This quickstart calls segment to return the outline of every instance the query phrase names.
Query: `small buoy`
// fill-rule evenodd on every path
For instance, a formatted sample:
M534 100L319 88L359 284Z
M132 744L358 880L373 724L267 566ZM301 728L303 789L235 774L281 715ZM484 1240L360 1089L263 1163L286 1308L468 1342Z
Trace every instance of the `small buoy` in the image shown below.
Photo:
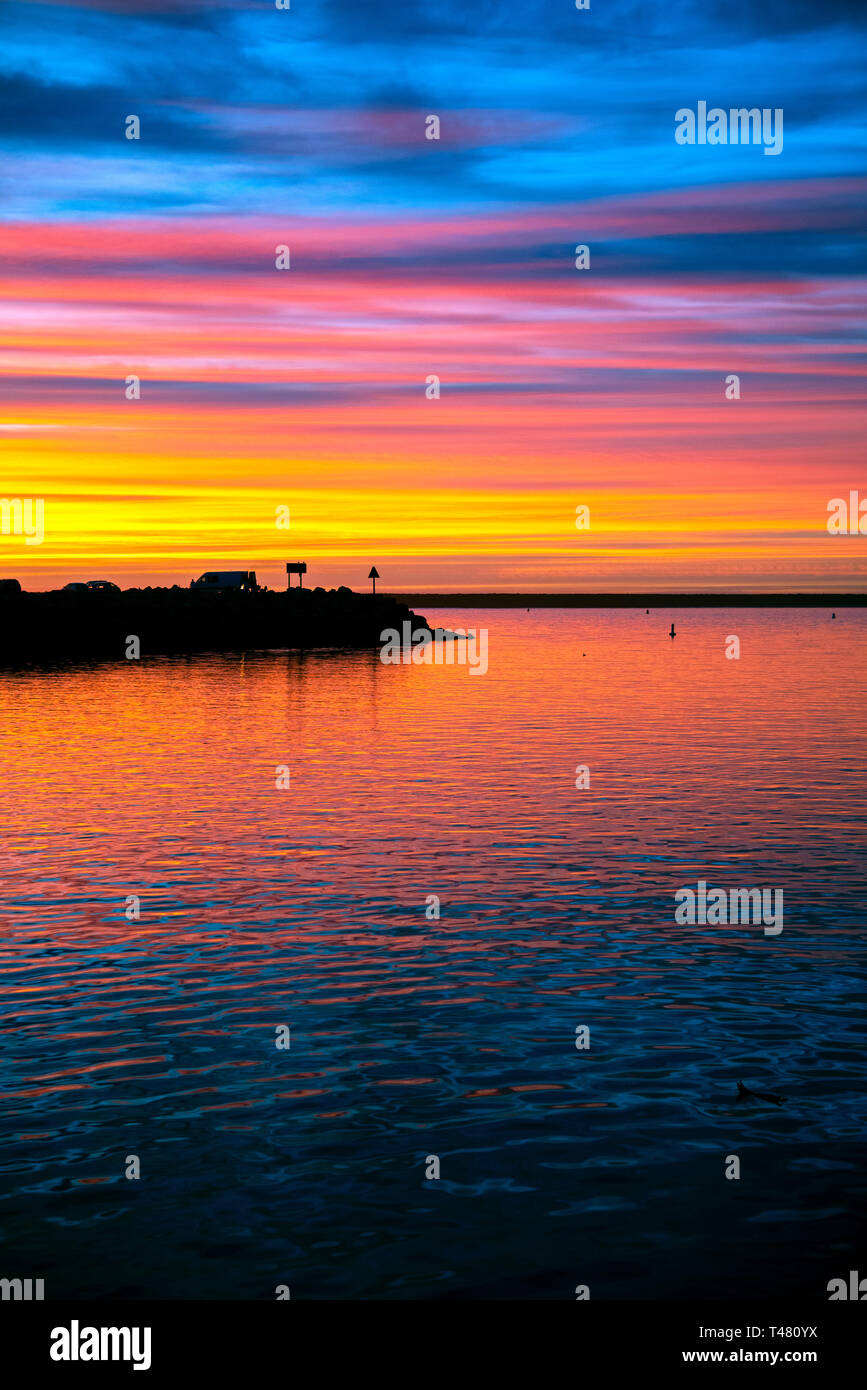
M649 614L650 612L649 608L647 609L646 610L646 614Z
M836 618L836 615L833 611L831 616L832 618L832 620Z

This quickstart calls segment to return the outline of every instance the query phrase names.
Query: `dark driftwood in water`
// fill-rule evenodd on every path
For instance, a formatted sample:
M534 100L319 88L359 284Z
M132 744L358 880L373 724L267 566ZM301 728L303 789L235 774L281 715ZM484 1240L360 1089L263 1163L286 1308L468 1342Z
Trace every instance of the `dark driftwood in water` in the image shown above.
M779 1105L785 1103L785 1098L774 1093L758 1091L753 1090L747 1087L739 1080L737 1083L738 1088L737 1099L744 1099L746 1098L755 1099Z
M135 589L116 592L0 594L0 663L6 665L33 662L48 663L95 659L126 659L128 637L138 636L143 660L149 655L248 649L336 647L366 648L380 645L380 632L411 618L414 628L427 627L426 621L392 598L357 594L349 590L300 589L257 593L195 591L178 587Z

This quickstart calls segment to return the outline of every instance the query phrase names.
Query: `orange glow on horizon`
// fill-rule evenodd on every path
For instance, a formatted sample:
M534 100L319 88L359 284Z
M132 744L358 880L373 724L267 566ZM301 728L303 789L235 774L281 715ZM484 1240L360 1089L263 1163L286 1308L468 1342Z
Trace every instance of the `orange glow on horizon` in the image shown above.
M282 588L285 559L306 558L313 582L361 587L369 564L385 565L384 590L774 589L865 588L867 542L827 535L827 501L858 486L853 464L863 426L857 337L840 331L858 320L860 285L853 279L749 282L692 278L686 283L603 274L588 277L519 259L522 237L568 226L572 212L561 208L502 218L405 219L386 224L298 221L289 273L273 269L274 228L231 222L148 221L53 228L12 224L0 230L7 323L0 355L9 403L0 425L2 496L45 499L45 540L38 546L0 534L0 571L41 589L75 578L106 577L125 584L184 583L207 567L255 568L262 581ZM583 208L584 225L639 235L676 235L690 193L683 190L640 205L616 199ZM784 225L787 195L783 185L744 190L741 207L715 207L715 225ZM486 269L420 265L433 237L459 251L486 238L515 256ZM839 216L855 215L853 181L829 181ZM726 400L723 382L735 370L743 383L741 400ZM577 505L590 506L590 529L574 529ZM128 376L141 379L141 399L124 399ZM275 527L276 507L290 507L291 530ZM440 399L425 396L431 374L441 379Z

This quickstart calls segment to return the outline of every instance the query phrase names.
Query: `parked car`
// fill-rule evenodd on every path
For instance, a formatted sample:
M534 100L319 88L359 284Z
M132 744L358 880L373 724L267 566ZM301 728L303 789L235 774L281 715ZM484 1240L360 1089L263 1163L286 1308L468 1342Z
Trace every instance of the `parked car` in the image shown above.
M110 581L102 580L96 580L92 581L88 581L86 586L88 590L94 591L113 592L120 592L119 586Z
M255 571L220 571L218 572L207 572L191 582L190 589L199 589L209 591L247 591L254 592L258 590Z
M63 586L63 591L66 592L82 593L87 592L87 584L83 582L69 582Z
M17 593L22 593L20 582L16 579L12 578L0 579L0 594Z

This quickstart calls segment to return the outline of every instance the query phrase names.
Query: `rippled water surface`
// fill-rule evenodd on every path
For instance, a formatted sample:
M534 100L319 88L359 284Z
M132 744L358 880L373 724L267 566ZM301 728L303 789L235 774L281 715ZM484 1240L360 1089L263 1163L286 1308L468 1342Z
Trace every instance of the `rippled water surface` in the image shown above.
M864 993L867 617L862 611L526 612L428 613L429 620L489 629L489 670L382 665L374 653L225 655L0 674L0 755L5 799L0 904L3 1067L0 1160L0 1275L45 1277L47 1296L267 1298L286 1283L294 1298L571 1297L581 1283L597 1298L806 1295L824 1299L826 1282L855 1266L864 1249ZM771 937L758 926L677 926L673 893L704 878L712 886L782 888L785 930ZM735 1100L738 1079L785 1102ZM725 1179L726 1155L740 1157L741 1179ZM141 1179L125 1178L127 1155L140 1156ZM740 636L741 659L725 659L728 635ZM427 1156L440 1158L440 1180L425 1180ZM140 897L140 920L126 920L128 894ZM289 1050L274 1046L279 1026L291 1028ZM440 920L426 918L429 895L440 898ZM574 1046L581 1025L590 1028L589 1050ZM277 767L290 768L290 787L276 788ZM577 767L589 767L590 787L576 788Z

